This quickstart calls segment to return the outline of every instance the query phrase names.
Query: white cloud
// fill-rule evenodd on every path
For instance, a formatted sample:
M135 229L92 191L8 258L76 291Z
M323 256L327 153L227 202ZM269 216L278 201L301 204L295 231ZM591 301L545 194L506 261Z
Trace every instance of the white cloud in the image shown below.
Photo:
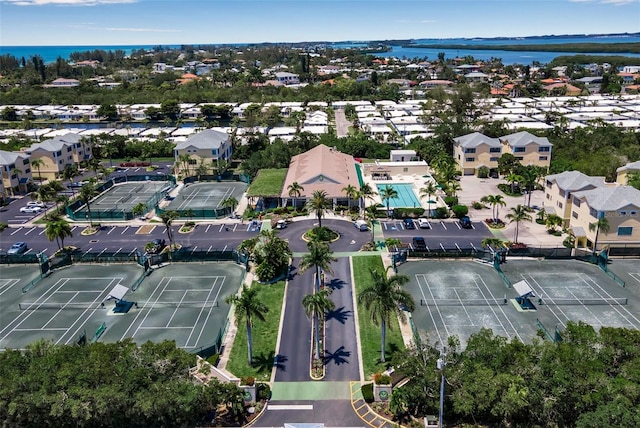
M0 3L5 3L20 6L33 6L50 5L73 6L94 6L104 4L136 3L139 0L0 0Z

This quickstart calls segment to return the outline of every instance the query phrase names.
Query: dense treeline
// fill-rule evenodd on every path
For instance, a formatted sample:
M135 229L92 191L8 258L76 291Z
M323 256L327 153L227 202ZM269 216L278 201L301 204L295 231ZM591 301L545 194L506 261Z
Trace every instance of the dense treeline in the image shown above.
M207 386L194 382L187 370L195 364L195 356L177 348L174 342L146 343L139 347L130 340L117 343L95 343L84 346L54 345L43 340L30 345L25 351L9 350L0 353L0 420L4 427L176 427L199 425L213 420L218 405L227 407L229 411L242 413L242 392L233 384L221 384L214 380Z
M511 341L485 328L470 338L465 349L460 349L456 338L451 339L446 350L446 368L445 420L450 423L497 426L598 428L605 427L640 427L640 330L602 327L598 332L590 325L569 323L563 335L563 342L553 343L538 340L525 344L515 339ZM393 366L412 379L407 385L394 389L391 406L401 420L438 413L440 372L434 369L441 352L428 344L396 359Z

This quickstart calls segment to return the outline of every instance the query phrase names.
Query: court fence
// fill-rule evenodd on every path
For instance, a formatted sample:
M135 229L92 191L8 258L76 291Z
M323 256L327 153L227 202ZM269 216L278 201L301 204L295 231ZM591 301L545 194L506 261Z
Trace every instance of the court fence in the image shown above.
M227 317L224 327L220 328L217 335L215 340L208 344L194 349L189 352L196 354L201 357L206 359L216 354L220 354L222 350L222 344L230 323L229 319Z
M246 266L248 262L248 256L235 250L206 250L198 251L186 249L181 249L170 254L167 252L160 254L149 255L149 260L151 265L156 265L161 263L174 262L182 262L186 263L193 262L204 262L231 261Z
M189 220L194 219L216 219L228 217L233 213L230 207L226 207L217 209L186 209L182 210L168 209L162 209L156 206L155 210L157 215L159 216L169 211L176 212L181 219L185 219Z
M105 220L120 221L125 221L134 219L133 206L121 208L113 207L105 209L100 209L92 205L88 209L85 203L79 199L66 206L66 213L73 221L88 221L89 219L93 221ZM176 180L173 175L161 175L119 176L99 185L95 189L99 195L119 184L130 182L169 181L170 185L153 193L148 199L143 202L146 206L148 211L155 207L176 185ZM124 197L130 199L131 194Z

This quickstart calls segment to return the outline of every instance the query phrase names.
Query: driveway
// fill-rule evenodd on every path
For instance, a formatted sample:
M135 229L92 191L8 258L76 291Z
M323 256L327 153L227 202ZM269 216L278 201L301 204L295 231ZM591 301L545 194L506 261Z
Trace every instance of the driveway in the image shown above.
M345 115L344 109L336 109L334 111L336 130L337 137L343 137L348 136L349 132L349 128L352 124L348 121Z

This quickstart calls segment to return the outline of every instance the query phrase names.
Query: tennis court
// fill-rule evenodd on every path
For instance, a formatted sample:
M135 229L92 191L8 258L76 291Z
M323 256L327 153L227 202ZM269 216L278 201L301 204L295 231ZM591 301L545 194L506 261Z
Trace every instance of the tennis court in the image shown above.
M457 335L464 347L470 335L484 328L491 328L495 334L528 342L537 335L541 325L551 332L557 327L561 333L569 321L582 321L598 328L604 326L640 329L640 286L633 289L621 287L596 266L573 260L511 260L501 267L512 284L525 279L535 294L530 300L535 306L535 310L524 311L514 300L519 294L512 288L508 288L491 265L477 262L453 261L413 261L400 266L399 273L409 276L410 281L407 287L416 301L416 309L412 315L414 325L421 337L433 342L446 343L447 337Z
M239 289L244 269L233 263L209 264L173 264L154 272L143 280L135 293L130 288L144 271L139 265L120 264L108 266L98 265L75 265L54 272L25 294L20 290L29 278L21 276L26 272L10 271L5 276L2 299L0 303L0 349L21 348L41 338L60 344L74 344L85 334L87 340L113 342L129 338L137 342L175 340L178 346L189 351L210 347L225 330L229 309L223 298ZM115 300L109 297L117 285L129 287L123 299L136 304L126 313L114 313Z
M92 211L105 211L112 210L117 211L119 210L129 212L137 205L141 203L146 204L156 193L169 191L173 186L169 181L146 181L144 182L131 182L118 184L110 188L93 200L91 207Z
M191 184L180 189L178 196L169 203L165 209L177 211L191 209L218 209L222 208L223 201L228 198L234 198L239 201L246 189L246 184L242 182L206 182L202 183Z

